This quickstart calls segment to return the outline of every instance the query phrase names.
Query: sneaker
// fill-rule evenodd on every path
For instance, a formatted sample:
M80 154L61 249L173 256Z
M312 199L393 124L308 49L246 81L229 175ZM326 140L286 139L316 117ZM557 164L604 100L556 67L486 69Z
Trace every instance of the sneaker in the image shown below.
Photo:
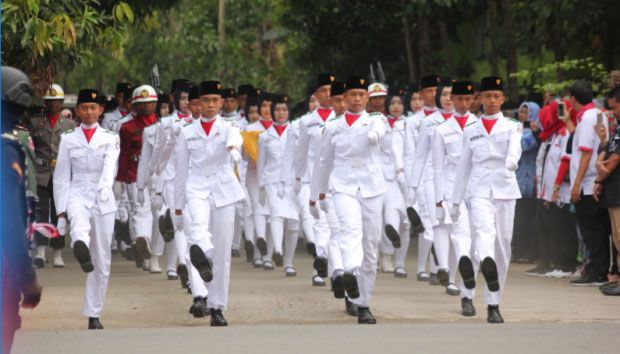
M606 283L607 281L606 277L601 277L603 276L598 277L590 276L584 276L584 277L570 281L570 285L576 286L589 287L598 287Z
M542 277L546 276L546 274L555 270L554 268L548 265L539 265L535 267L526 271L525 274L531 276L537 276Z

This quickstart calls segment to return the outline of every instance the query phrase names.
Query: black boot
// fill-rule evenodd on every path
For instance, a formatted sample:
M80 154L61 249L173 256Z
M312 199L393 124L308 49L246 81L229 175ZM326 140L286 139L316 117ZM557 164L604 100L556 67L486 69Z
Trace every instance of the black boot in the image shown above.
M310 242L306 243L306 248L309 254L314 258L316 258L317 257L316 246L314 243Z
M193 299L193 303L189 310L189 313L193 315L196 318L202 318L208 315L209 315L209 311L206 305L206 299L202 297L198 296Z
M459 266L458 264L459 271L462 277L464 286L468 289L472 289L475 288L475 274L472 262L470 258L466 256L462 256L459 260Z
M89 273L93 271L94 267L91 260L91 257L88 246L82 241L75 241L73 248L73 252L75 257L79 263L81 267L84 272Z
M343 276L339 275L332 279L332 289L334 294L334 298L341 299L345 297L345 290L343 282Z
M280 267L283 266L283 256L282 254L278 252L274 252L273 257L273 261L274 261L276 266Z
M461 298L462 315L465 316L469 317L474 316L476 315L476 311L472 301L473 300L468 298L465 297Z
M190 248L190 258L192 265L198 270L199 274L204 281L208 283L213 279L212 264L210 259L209 259L198 245L192 245Z
M210 325L213 326L228 326L228 324L224 317L222 313L222 310L218 309L219 310L211 309L211 321Z
M313 264L313 268L317 271L317 275L323 278L326 278L328 274L328 260L324 257L316 257L314 260Z
M252 242L246 240L244 243L244 248L246 255L246 262L252 263L251 262L253 261L254 257L254 247L252 243Z
M350 302L348 298L346 296L345 298L345 310L348 315L354 317L358 316L358 309L357 305Z
M349 273L345 272L343 276L343 284L349 298L355 299L360 297L358 296L360 296L358 284L356 276L351 273Z
M268 252L267 245L267 243L265 239L261 237L257 237L256 244L256 245L259 250L261 256L266 256Z
M488 305L487 312L488 312L487 321L489 323L502 323L504 322L503 318L500 313L498 305Z
M90 330L101 329L105 329L99 320L99 318L93 317L89 317L88 325L88 329Z
M370 311L368 307L359 307L358 305L358 324L376 324L377 322L376 320Z
M187 289L188 287L189 278L187 266L183 264L179 264L177 267L177 273L179 277L179 279L181 283L182 288Z
M397 231L392 225L388 224L384 226L385 234L388 239L392 244L394 248L400 248L401 246L401 241L400 236Z

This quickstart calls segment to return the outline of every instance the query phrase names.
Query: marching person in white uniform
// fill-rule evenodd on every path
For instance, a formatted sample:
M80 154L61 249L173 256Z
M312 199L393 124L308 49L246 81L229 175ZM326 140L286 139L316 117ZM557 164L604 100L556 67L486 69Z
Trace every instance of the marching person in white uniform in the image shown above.
M99 319L103 309L109 280L111 256L111 246L113 238L114 214L116 210L116 204L112 189L119 153L119 137L115 133L99 127L97 121L103 111L103 107L99 104L99 94L96 90L84 89L78 93L76 112L81 122L81 126L63 134L60 144L54 179L54 196L59 219L58 228L60 234L66 233L67 219L71 225L71 238L74 255L84 271L88 273L83 314L89 318L88 329L104 329Z
M464 132L466 126L474 123L477 119L469 110L474 92L472 83L468 81L455 81L452 87L451 94L451 101L455 109L454 114L436 127L432 141L432 164L437 224L434 228L434 242L440 267L445 266L449 263L450 281L446 291L451 291L450 284L455 288L454 275L456 268L452 258L466 262L477 261L477 258L473 257L469 218L469 213L465 203L460 204L458 211L452 207L452 195L456 171L462 151ZM467 316L472 316L476 314L472 302L474 291L461 284L460 291L454 292L461 295L462 315ZM457 221L452 221L451 212L461 214ZM478 269L478 262L473 269Z
M511 247L516 199L521 197L515 174L521 154L522 125L518 122L504 117L500 109L504 101L503 82L499 77L484 77L481 82L480 92L485 114L477 121L465 128L461 160L457 169L452 198L453 205L452 220L458 222L460 205L467 190L470 200L470 214L476 254L480 262L480 267L487 284L484 299L487 306L487 322L492 323L503 323L503 319L499 311L499 303L504 287L511 256ZM473 267L464 267L465 263L460 262L459 267L466 288L471 289L475 286Z
M288 105L288 95L275 95L272 101L274 124L259 136L259 151L257 165L257 170L259 185L259 198L267 198L270 211L270 229L274 247L273 258L276 266L284 266L286 276L296 276L296 271L293 264L293 259L298 237L299 225L299 214L293 190L290 158L285 158L287 141L295 137L288 121L289 114ZM289 161L288 165L282 161Z
M337 219L334 213L329 214L319 209L319 219L315 220L311 215L308 207L310 198L310 182L313 170L318 158L318 152L322 134L326 121L330 118L335 117L334 112L330 105L330 89L336 77L329 73L324 73L317 76L316 88L314 94L318 101L318 107L301 118L299 125L299 137L295 150L294 166L295 182L294 187L298 197L299 203L302 208L302 224L307 241L306 247L309 253L315 258L313 265L315 272L312 279L313 286L324 286L328 271L328 245L330 238L330 234L336 232L339 227ZM325 205L333 203L329 197L324 201Z
M126 116L131 112L131 108L132 102L131 98L132 96L132 84L125 82L120 82L116 84L115 98L117 105L116 109L110 112L104 114L101 126L105 129L113 131L118 131L119 127L117 128L119 120Z
M222 103L221 92L221 84L217 81L204 81L199 86L199 92L202 103L202 117L199 122L190 123L182 128L176 148L175 163L175 222L181 230L184 224L183 213L186 204L191 217L190 258L193 265L207 284L208 294L207 306L211 309L211 326L228 326L221 310L227 309L231 260L231 250L235 212L235 203L246 197L243 189L233 170L233 164L241 161L242 138L237 127L223 121L219 114Z
M334 289L341 287L345 289L352 302L358 306L358 324L375 324L376 320L370 311L369 306L376 276L378 246L381 236L383 194L386 190L385 181L377 155L379 141L384 136L386 128L386 119L380 112L370 115L364 110L368 102L367 79L353 76L346 79L346 96L348 111L333 124L327 126L323 134L318 174L319 182L318 186L319 202L331 191L340 225L339 245L342 253L344 272L334 280ZM310 208L316 208L316 202L310 201Z

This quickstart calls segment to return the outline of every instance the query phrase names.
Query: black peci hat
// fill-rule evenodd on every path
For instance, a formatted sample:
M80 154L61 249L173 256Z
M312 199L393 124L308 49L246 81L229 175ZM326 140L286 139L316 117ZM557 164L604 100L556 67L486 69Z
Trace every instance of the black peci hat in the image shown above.
M345 83L343 82L341 82L337 81L339 82L334 82L331 86L331 96L336 96L344 94L345 90Z
M489 77L485 77L481 79L480 88L480 92L489 91L503 91L503 80L499 77L495 77L491 76Z
M362 76L357 75L348 76L345 82L345 90L357 89L361 89L366 90L368 89L369 80L366 78Z
M131 88L132 85L130 83L126 82L120 82L116 84L116 90L115 92L116 94L120 93L124 93L126 89Z
M222 90L222 98L226 99L227 98L235 98L237 97L236 92L234 88L225 88L223 89Z
M94 89L83 89L79 91L77 99L77 105L81 104L82 103L96 103L101 104L101 98L98 91Z
M421 82L420 89L422 89L432 87L436 87L440 84L440 79L438 75L434 74L428 74L430 75L426 75L421 78Z
M474 93L474 86L472 82L470 81L455 81L452 86L452 90L451 94L454 95L473 95Z
M237 89L237 93L239 96L244 95L248 95L250 92L250 90L254 89L253 85L249 84L240 84Z
M199 88L199 96L213 94L217 95L221 95L222 94L221 90L222 90L221 84L219 81L213 80L209 80L211 81L204 81L200 83Z
M190 101L195 99L199 99L200 95L199 94L199 86L195 85L194 85L192 86L191 86L188 92L188 98Z
M319 75L318 75L316 79L316 88L326 85L330 85L334 83L335 79L334 75L330 73L323 73Z

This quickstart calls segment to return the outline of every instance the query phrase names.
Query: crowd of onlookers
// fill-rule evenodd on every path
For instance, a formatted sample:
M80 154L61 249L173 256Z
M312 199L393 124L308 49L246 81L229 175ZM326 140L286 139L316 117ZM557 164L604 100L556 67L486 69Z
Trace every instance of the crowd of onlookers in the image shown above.
M620 246L620 172L617 167L620 160L620 130L616 121L620 119L620 71L615 70L610 73L610 83L607 92L595 99L591 84L581 80L576 81L565 94L557 95L546 93L542 102L525 101L516 109L514 117L523 123L522 154L517 175L523 198L517 201L512 252L512 261L516 263L535 263L534 267L526 271L526 275L556 278L573 278L569 284L576 286L598 286L605 295L620 295L620 279L618 250Z

